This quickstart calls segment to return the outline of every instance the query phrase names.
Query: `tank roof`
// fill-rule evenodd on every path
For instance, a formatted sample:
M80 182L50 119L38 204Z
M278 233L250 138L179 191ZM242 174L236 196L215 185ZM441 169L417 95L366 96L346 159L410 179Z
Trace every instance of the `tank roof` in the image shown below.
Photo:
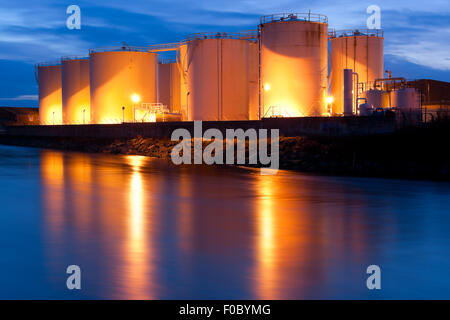
M250 31L230 32L205 32L189 34L186 38L186 41L200 40L211 39L226 39L249 40L257 40L258 38L258 31L256 30L248 30Z
M384 35L384 31L381 29L363 29L345 30L341 30L335 31L337 30L331 29L328 34L330 39L335 38L349 37L362 36L381 37L381 39Z
M328 17L325 15L308 12L309 13L281 13L263 16L260 19L260 24L272 23L275 22L297 22L295 21L311 22L328 23Z

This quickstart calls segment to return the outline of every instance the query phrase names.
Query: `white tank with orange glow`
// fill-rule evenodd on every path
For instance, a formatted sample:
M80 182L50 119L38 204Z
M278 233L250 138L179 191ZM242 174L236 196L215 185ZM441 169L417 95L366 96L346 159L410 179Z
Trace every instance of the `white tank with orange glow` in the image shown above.
M250 44L257 36L255 31L235 33L204 33L191 35L187 37L188 45L186 56L187 61L186 65L188 90L187 95L187 110L188 120L249 120L250 96L249 92L250 86L250 60L251 54Z
M181 90L180 86L181 80L179 69L176 63L158 63L158 92L159 102L167 106L170 112L175 113L180 113L181 109L180 103L180 96Z
M134 110L143 103L157 103L157 54L146 52L146 48L126 47L119 48L121 49L107 51L91 50L90 57L90 91L91 123L119 123L123 121L130 122L134 122Z
M86 124L90 123L90 95L89 72L89 58L63 58L61 63L62 65L62 100L63 122L65 124Z
M262 17L260 26L261 68L261 117L272 115L289 117L310 116L321 116L327 112L326 95L327 87L328 65L327 57L328 51L328 25L326 16L310 13L302 14L301 13L271 15Z
M39 87L39 123L42 125L57 125L62 124L62 104L61 81L61 65L54 63L45 63L36 65L37 75L36 75Z
M389 108L391 104L390 99L390 93L386 91L382 90L375 89L371 89L362 93L362 98L366 98L367 104L371 105L374 108Z
M334 98L333 109L333 113L338 114L343 114L343 101L344 69L351 69L358 74L359 88L363 82L363 89L358 93L371 89L374 81L379 78L383 78L383 31L374 29L376 30L352 31L334 31L330 32L330 45L331 53L330 57L331 65L330 79L331 85L331 94ZM357 102L355 93L353 105ZM357 87L355 82L355 91Z
M400 89L391 91L391 107L404 110L419 110L421 105L420 92L413 88L402 88Z

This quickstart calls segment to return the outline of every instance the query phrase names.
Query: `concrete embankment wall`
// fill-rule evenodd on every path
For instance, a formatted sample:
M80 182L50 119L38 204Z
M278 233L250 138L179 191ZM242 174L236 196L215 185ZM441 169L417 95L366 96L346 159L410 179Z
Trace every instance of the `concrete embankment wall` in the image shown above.
M241 129L246 130L251 128L260 129L280 129L280 136L292 137L297 136L359 136L391 133L396 130L395 118L383 116L379 117L314 117L292 118L275 118L252 121L202 121L202 132L210 128L217 128L225 135L225 129ZM188 130L193 137L194 127L194 122L167 122L163 123L136 123L114 124L84 125L66 125L44 126L37 125L29 126L7 126L7 135L14 136L84 138L119 139L126 139L138 136L153 138L170 138L175 129L183 128Z

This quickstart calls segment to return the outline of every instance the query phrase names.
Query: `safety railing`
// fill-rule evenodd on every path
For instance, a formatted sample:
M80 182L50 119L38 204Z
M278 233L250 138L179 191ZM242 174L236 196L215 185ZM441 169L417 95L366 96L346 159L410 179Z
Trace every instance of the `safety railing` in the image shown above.
M329 38L349 37L354 36L366 36L379 37L383 37L385 32L381 29L364 29L344 30L339 30L331 29L328 34Z
M325 15L308 12L309 13L281 13L263 16L260 19L260 23L263 24L275 22L290 21L304 21L313 22L328 23L328 17Z
M121 46L113 46L101 47L93 48L89 49L89 54L100 52L118 52L122 51L141 52L148 52L150 47L146 46L142 47L138 46L133 46L123 45Z
M35 65L36 69L37 67L50 66L56 66L61 65L61 61L57 60L51 60L53 61L49 61L37 63Z
M205 32L189 34L186 38L186 41L200 40L211 39L227 39L250 40L257 40L258 38L258 31L256 30L248 30L250 31L230 32Z
M72 55L74 56L65 56L61 57L61 63L62 61L79 60L88 60L89 58L89 56L78 56Z

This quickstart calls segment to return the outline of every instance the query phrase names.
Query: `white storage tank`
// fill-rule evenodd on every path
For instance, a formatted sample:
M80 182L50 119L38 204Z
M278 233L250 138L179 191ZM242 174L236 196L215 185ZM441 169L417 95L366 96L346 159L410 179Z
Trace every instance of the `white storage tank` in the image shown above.
M256 32L244 32L242 33L204 33L189 35L186 55L187 97L186 113L189 121L198 120L249 120L250 106L250 59L255 55L251 55L250 42L251 38L256 38Z
M358 74L358 79L359 83L364 83L364 91L372 88L371 85L376 79L383 78L383 32L380 30L366 30L362 31L354 30L346 30L342 31L330 31L330 58L331 70L330 74L331 94L334 97L333 110L336 114L343 114L343 101L344 69L351 69ZM354 99L353 106L356 102L356 94L354 94ZM355 83L355 90L358 88Z
M328 69L328 31L327 17L322 15L309 13L303 14L294 13L271 15L262 17L260 27L261 69L261 116L272 113L273 110L278 110L280 116L290 117L309 116L320 116L326 114L327 110L326 98Z
M362 94L362 97L367 99L367 104L371 105L374 108L389 108L390 106L390 96L389 92L383 90L373 89L372 89L367 91Z
M391 104L393 108L405 110L416 110L420 109L421 104L420 93L414 88L403 88L391 91Z
M36 77L39 88L39 123L42 125L58 125L62 124L62 103L61 80L61 65L58 63L44 63L36 65L36 70L37 74Z
M134 122L134 109L142 103L157 103L157 54L148 52L144 49L132 47L123 47L119 49L107 51L91 50L90 57L90 91L91 123L119 123L123 121L130 122Z
M62 100L63 122L65 124L90 124L90 95L89 72L89 57L83 58L62 58Z
M169 111L173 113L180 113L181 109L180 102L181 87L180 86L181 82L181 78L180 74L179 69L176 63L158 63L158 92L159 102L168 107Z

